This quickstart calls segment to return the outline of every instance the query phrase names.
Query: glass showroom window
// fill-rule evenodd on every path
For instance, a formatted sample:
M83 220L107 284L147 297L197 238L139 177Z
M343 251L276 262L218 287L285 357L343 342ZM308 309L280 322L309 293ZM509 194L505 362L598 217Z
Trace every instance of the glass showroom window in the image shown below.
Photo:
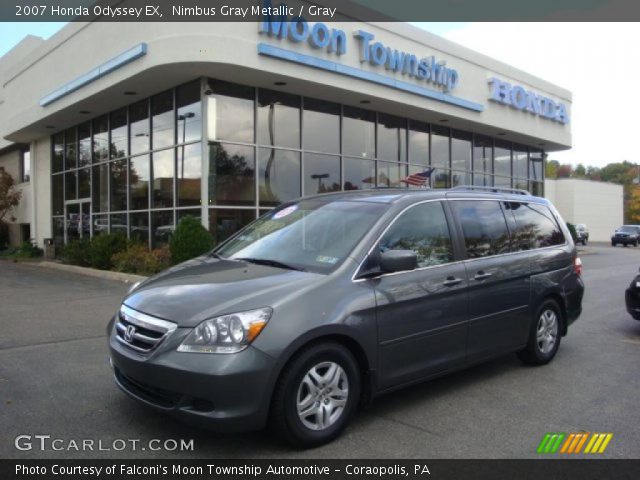
M271 90L258 89L257 117L257 143L263 145L285 147L296 149L300 149L300 115L301 97Z
M342 190L340 157L332 155L304 153L304 196Z
M329 153L340 153L340 105L310 98L304 98L303 125L303 146L304 150Z
M406 120L401 118L383 114L378 114L377 142L377 158L387 160L398 162L406 162L407 140Z
M494 169L495 177L494 182L495 186L504 187L511 187L511 144L507 142L496 140L494 143Z
M474 135L473 150L473 184L479 186L492 186L493 160L493 138L481 135Z
M175 225L175 219L189 214L201 218L200 211L192 207L201 205L202 117L199 79L96 118L52 136L52 208L54 235L57 243L84 236L118 232L149 245L164 245ZM82 224L81 228L76 227L79 217Z
M30 149L20 151L20 182L29 182L31 174L31 160Z
M201 219L202 191L207 191L208 218L204 218L217 242L224 239L276 205L299 196L335 191L384 187L408 187L401 181L409 174L423 172L428 165L436 168L429 183L434 189L472 183L477 185L528 186L533 193L542 194L543 152L516 146L512 155L512 144L483 136L373 111L272 90L207 79L207 137L203 139L203 81L199 79L110 112L53 135L51 157L53 234L57 242L63 241L79 218L91 213L91 229L76 229L72 234L93 235L109 232L121 232L150 245L163 245L178 221L188 215ZM203 165L202 153L208 151L207 165ZM203 167L208 167L208 178L202 178Z
M426 123L412 120L409 123L408 140L409 162L413 164L428 165L430 156L429 140L430 132L430 125Z
M376 117L375 112L353 107L346 106L343 108L342 133L343 144L342 147L342 153L351 156L365 158L375 158L375 141Z
M472 142L472 134L467 132L453 130L451 140L452 186L465 185L471 185Z
M300 153L294 151L270 149L271 148L260 148L258 160L259 196L259 202L260 206L276 206L287 201L301 196L301 174Z
M514 145L512 154L513 162L513 184L514 188L522 189L526 190L528 187L527 175L528 177L528 148L522 146Z

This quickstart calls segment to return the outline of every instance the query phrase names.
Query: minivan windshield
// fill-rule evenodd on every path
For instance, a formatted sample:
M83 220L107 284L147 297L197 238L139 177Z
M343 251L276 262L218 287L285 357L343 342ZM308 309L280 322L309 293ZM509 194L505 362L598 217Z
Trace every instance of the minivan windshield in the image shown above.
M638 227L632 226L623 226L619 228L618 231L624 233L634 233L632 234L638 233L638 232L640 229Z
M244 260L249 262L296 270L305 270L321 273L329 273L334 270L346 259L365 233L369 231L388 207L384 204L358 201L328 201L321 199L309 199L294 203L289 203L268 213L241 231L214 251L215 255L225 258Z

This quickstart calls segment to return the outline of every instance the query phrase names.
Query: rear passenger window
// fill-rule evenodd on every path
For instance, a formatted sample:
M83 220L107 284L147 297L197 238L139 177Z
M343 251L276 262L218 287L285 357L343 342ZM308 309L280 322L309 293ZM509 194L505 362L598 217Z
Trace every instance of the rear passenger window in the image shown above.
M500 204L496 201L468 201L452 201L451 204L456 212L462 227L468 258L479 258L509 252L510 248L510 236Z
M565 243L565 238L556 221L548 207L532 203L527 203L511 202L507 204L515 219L516 227L513 238L514 242L514 249L521 250L546 247L556 245L560 245Z
M395 250L413 250L418 255L418 268L437 265L453 261L453 253L450 233L441 202L428 202L411 207L396 220L382 238L379 244L380 251Z

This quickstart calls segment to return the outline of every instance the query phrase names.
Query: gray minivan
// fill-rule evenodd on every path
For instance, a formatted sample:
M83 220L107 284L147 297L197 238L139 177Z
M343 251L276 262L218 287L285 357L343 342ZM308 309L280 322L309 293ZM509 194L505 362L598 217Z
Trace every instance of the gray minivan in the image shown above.
M262 216L207 254L169 269L133 287L108 327L110 352L117 385L130 396L160 410L225 431L259 429L269 423L280 436L298 446L315 446L334 439L346 426L358 406L375 396L514 351L527 364L540 365L552 360L569 325L580 315L584 287L581 277L581 263L566 225L549 201L512 189L466 187L447 190L375 190L325 194L288 202Z

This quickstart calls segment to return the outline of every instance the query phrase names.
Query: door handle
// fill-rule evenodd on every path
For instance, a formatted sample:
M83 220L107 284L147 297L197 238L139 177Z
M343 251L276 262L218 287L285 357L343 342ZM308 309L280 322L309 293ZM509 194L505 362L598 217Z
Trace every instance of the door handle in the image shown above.
M447 277L443 283L444 287L451 287L460 284L462 281L462 279L451 276Z
M482 271L477 272L475 276L474 275L474 280L480 281L488 278L492 276L492 274L481 270Z

